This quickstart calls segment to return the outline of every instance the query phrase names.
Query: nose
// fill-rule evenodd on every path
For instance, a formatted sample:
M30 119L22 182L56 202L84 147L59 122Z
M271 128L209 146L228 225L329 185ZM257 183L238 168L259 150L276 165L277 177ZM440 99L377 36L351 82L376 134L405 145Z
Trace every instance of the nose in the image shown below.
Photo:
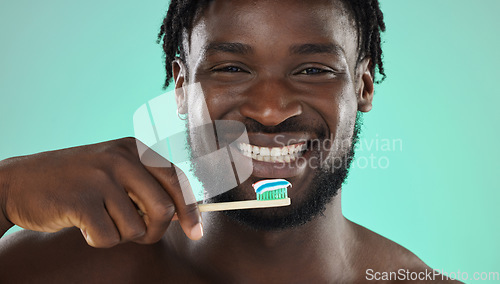
M248 89L246 93L245 102L240 107L240 111L241 115L255 120L265 126L275 126L292 117L300 115L302 112L302 106L292 88L287 84L286 79L276 79L259 80L255 85Z

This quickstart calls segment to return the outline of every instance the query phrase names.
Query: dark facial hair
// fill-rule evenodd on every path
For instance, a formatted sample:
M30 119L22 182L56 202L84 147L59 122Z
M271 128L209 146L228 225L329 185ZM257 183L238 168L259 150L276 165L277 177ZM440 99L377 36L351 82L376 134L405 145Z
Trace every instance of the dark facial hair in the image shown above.
M274 208L264 209L236 210L223 211L223 213L231 219L254 230L262 230L266 231L281 230L287 229L303 225L320 215L323 215L327 205L331 202L336 195L347 178L350 166L355 154L355 146L358 140L362 124L362 116L358 113L353 131L351 147L349 151L342 157L335 157L335 168L318 167L315 171L315 175L311 184L307 191L307 195L300 205L293 207L289 210L281 210L281 212L286 211L286 214L279 213L278 209ZM258 122L245 122L248 132L278 133L283 132L311 131L311 126L318 134L319 140L326 139L326 131L319 126L310 125L306 126L289 119L278 126L272 127L259 126ZM205 203L212 203L236 201L241 199L238 194L238 190L234 189L214 197L207 199ZM200 180L203 184L203 175L196 174L200 170L193 164L193 170ZM187 140L190 146L192 142L188 134Z

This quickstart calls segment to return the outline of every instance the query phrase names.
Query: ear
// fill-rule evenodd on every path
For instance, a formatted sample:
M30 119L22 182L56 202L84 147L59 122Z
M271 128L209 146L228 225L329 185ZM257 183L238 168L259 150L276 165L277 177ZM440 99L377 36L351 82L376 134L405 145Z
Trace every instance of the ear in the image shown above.
M186 69L185 65L179 57L175 57L177 58L172 62L173 77L175 85L175 94L178 112L180 114L187 114L187 99L186 94L184 88L182 88L184 84L187 80L186 79Z
M372 67L372 62L369 57L365 57L358 65L356 83L356 93L358 104L358 111L365 112L369 112L372 108L372 103L374 92L374 84L373 77L370 71Z

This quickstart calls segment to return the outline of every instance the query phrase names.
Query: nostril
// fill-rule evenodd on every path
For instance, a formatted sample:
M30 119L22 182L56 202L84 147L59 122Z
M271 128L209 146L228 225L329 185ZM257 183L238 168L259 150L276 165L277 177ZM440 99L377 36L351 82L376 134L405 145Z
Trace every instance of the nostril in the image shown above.
M264 105L260 104L262 105L254 106L244 105L240 107L240 113L244 116L252 119L258 122L263 125L268 126L275 126L280 124L286 120L292 117L300 115L302 112L302 108L300 104L289 104L285 106L280 106Z
M292 117L302 114L302 105L297 101L269 100L260 100L249 98L245 103L240 106L240 111L241 115L252 119L266 126L275 126Z

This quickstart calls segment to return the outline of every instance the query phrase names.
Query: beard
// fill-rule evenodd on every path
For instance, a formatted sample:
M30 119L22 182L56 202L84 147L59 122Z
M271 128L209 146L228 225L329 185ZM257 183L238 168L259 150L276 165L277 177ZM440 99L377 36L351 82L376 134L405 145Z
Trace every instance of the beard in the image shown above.
M323 215L327 207L338 193L342 185L347 179L351 163L355 155L355 147L360 135L362 123L362 114L358 112L356 118L349 145L339 156L333 157L329 156L314 170L305 196L294 201L292 205L286 207L272 208L222 211L222 213L234 221L256 231L275 231L288 229L304 225L318 216ZM325 129L308 125L303 125L290 119L277 126L271 127L262 126L255 121L246 121L245 125L248 132L274 133L300 131L310 131L312 127L318 133L326 133ZM233 189L207 199L204 203L216 203L242 200L242 190L248 190L251 184L262 179L251 177ZM208 175L206 170L202 171L200 166L193 163L191 168L202 184L208 179L213 179L213 173ZM318 135L317 143L327 139L326 134ZM187 140L189 145L193 145L190 135L188 133ZM314 155L318 158L322 157L321 153L315 151ZM313 149L313 144L308 146ZM189 125L188 120L185 125Z

